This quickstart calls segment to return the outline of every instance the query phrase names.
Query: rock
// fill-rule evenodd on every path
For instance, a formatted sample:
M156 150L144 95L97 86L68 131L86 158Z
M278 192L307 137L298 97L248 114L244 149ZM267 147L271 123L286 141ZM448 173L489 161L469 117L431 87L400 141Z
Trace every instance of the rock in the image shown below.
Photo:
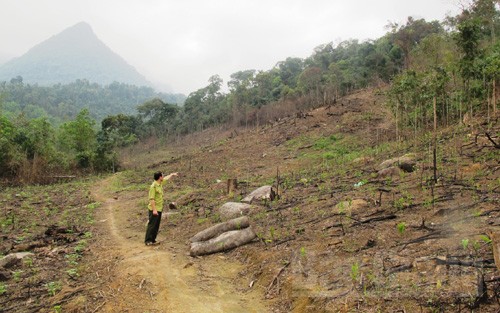
M356 211L363 209L370 207L369 206L368 202L362 199L355 199L351 201L343 201L339 203L335 206L336 209L340 211L347 211L351 212Z
M383 170L379 170L377 174L377 177L382 178L388 177L399 176L400 172L400 171L399 167L394 166L390 166L392 167L381 169Z
M272 186L262 186L252 192L241 201L241 202L246 203L253 203L256 201L268 200L273 201L276 196L276 194Z
M5 258L0 259L0 269L3 269L12 267L16 265L20 260L14 255L16 254L10 254L4 257Z
M230 219L239 217L243 215L247 215L250 211L252 207L250 204L244 203L231 202L227 202L219 208L219 212L222 218L226 219Z
M409 167L414 168L416 164L415 158L415 154L410 153L403 156L390 159L383 161L378 167L378 171L394 166L400 166L400 164L405 164L405 167Z
M0 281L8 281L12 276L10 272L3 270L1 270L0 273Z
M6 254L10 251L11 251L13 247L13 243L9 241L7 241L0 244L0 254Z
M398 166L399 168L405 172L410 173L415 171L415 166L416 164L414 163L400 162Z
M28 256L32 256L35 254L28 252L22 252L18 253L13 253L8 255L1 259L0 260L0 269L7 268L14 266L19 263L22 259Z

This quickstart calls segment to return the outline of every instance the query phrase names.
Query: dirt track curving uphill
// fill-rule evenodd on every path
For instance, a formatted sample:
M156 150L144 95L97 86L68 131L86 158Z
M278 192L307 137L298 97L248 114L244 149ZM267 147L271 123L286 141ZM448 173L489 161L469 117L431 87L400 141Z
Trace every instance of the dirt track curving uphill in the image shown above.
M135 214L134 204L140 195L115 199L111 193L103 188L119 178L118 174L101 182L93 191L93 197L103 203L99 218L103 238L102 255L109 259L108 270L111 274L109 280L105 285L106 298L98 312L267 312L255 289L249 289L238 282L237 274L241 269L241 265L229 261L223 257L207 259L202 262L192 262L185 246L168 239L169 232L164 223L159 234L160 245L151 247L143 244L143 233L128 228L126 221L131 214Z

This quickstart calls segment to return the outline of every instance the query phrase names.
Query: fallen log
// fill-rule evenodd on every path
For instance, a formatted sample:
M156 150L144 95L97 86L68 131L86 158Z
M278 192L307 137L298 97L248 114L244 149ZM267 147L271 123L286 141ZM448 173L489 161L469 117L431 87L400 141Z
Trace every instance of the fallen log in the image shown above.
M407 264L405 264L394 267L388 270L387 271L385 275L388 276L395 273L405 271L410 270L413 268L413 264L411 263Z
M226 232L230 231L243 229L249 227L249 220L247 216L243 216L238 218L230 220L229 221L217 224L200 232L193 236L190 240L192 242L196 242L205 241L218 236Z
M197 242L191 243L190 252L190 256L197 256L211 254L228 250L233 249L240 246L248 243L252 241L257 236L250 226L242 230L236 230L225 232L218 236L207 241Z
M491 263L495 262L492 260L488 260L466 261L457 259L453 259L436 257L435 260L436 264L441 265L454 265L470 267L483 268L496 268L496 266L492 264Z
M363 220L357 221L357 222L352 224L351 227L357 226L359 225L368 223L378 221L388 220L397 218L397 216L393 214L388 215L382 216L370 218Z
M438 239L446 238L446 236L450 235L452 232L448 230L436 230L436 231L409 241L404 243L399 244L404 246L399 250L401 251L405 249L408 245L422 242L427 240Z

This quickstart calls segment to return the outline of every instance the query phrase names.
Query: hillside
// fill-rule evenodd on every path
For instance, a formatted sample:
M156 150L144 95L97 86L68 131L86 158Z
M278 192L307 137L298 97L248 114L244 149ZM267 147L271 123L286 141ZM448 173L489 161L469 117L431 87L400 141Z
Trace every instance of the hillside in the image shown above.
M42 216L49 213L53 220L36 224L45 226L21 236L31 223L27 215L16 216L16 225L5 238L0 253L9 254L31 244L32 268L19 263L11 271L21 277L20 283L14 284L14 277L7 281L1 304L15 312L59 306L65 311L120 312L126 311L231 312L239 311L258 312L401 312L498 311L499 273L495 266L491 235L500 229L498 151L485 135L486 131L494 142L499 142L498 120L492 119L488 125L479 115L468 124L439 129L438 184L433 184L431 140L429 136L409 134L399 142L395 141L395 124L391 114L383 109L384 98L375 91L365 90L341 99L334 105L292 115L254 128L212 129L186 137L168 145L152 142L123 151L122 162L128 170L95 183L87 182L73 194L73 215L50 213L61 198L46 191L37 192L38 197L29 197L31 190L5 189L5 217L15 206L31 207ZM239 201L251 191L265 184L277 185L280 199L255 206L248 215L258 237L252 243L224 253L192 258L188 256L188 239L198 232L221 221L219 207L229 201ZM159 235L162 243L154 248L142 244L144 234L146 191L155 170L180 173L165 190L169 199L176 202L178 209L166 211ZM416 161L414 171L405 172L396 167L383 174L377 174L383 161L404 155ZM79 225L64 240L47 230L66 215L63 225ZM44 306L21 302L30 285L36 286L31 297L43 300ZM225 181L230 178L238 178L238 192L227 194ZM61 285L52 296L43 288L51 281ZM66 261L77 251L77 267ZM39 238L59 238L47 246ZM154 299L145 303L144 297Z
M491 245L487 240L488 233L498 231L498 152L483 134L487 126L453 127L440 130L438 156L438 184L432 185L432 151L425 136L394 143L395 125L389 112L380 109L384 99L370 91L363 91L341 100L339 104L288 117L252 130L235 130L222 136L210 132L185 140L176 148L155 154L152 147L150 160L130 158L131 165L153 163L148 170L180 171L183 175L174 185L171 199L176 200L182 217L169 222L166 236L175 238L175 242L185 242L194 234L220 220L219 207L227 201L238 201L251 191L265 184L276 184L278 174L280 200L259 206L248 215L260 241L224 254L227 259L239 259L246 267L238 275L242 289L254 282L262 297L269 300L273 312L402 311L447 311L480 306L483 313L497 311L496 296L498 285L492 277L496 274ZM382 161L412 153L416 161L415 171L408 173L396 168L385 176L376 174ZM226 195L226 178L237 178L240 182L239 194ZM488 300L478 296L478 275L488 281ZM130 228L140 231L142 225L139 204L136 218L128 221ZM217 259L217 255L191 261L202 269L206 259ZM498 140L498 123L494 122L495 128L488 131Z
M20 75L25 83L47 86L58 84L66 84L85 79L91 82L106 85L115 82L130 84L138 86L151 86L150 82L133 67L99 40L89 25L83 21L73 26L31 48L27 53L0 66L0 81L8 81Z

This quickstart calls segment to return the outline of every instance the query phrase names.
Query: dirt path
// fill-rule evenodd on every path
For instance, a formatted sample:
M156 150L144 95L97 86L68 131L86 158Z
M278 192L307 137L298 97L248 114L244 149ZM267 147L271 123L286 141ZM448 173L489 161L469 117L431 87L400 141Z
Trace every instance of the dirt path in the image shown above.
M103 292L106 300L101 304L99 312L242 312L268 312L256 287L248 289L248 283L238 278L238 273L243 265L227 260L221 254L200 259L190 258L187 254L187 245L167 239L168 231L163 222L158 238L161 244L153 247L143 245L143 234L127 226L127 217L137 213L138 195L123 195L117 199L105 188L120 176L115 175L103 181L93 189L93 197L103 203L98 219L102 229L102 254L107 260L107 282Z

